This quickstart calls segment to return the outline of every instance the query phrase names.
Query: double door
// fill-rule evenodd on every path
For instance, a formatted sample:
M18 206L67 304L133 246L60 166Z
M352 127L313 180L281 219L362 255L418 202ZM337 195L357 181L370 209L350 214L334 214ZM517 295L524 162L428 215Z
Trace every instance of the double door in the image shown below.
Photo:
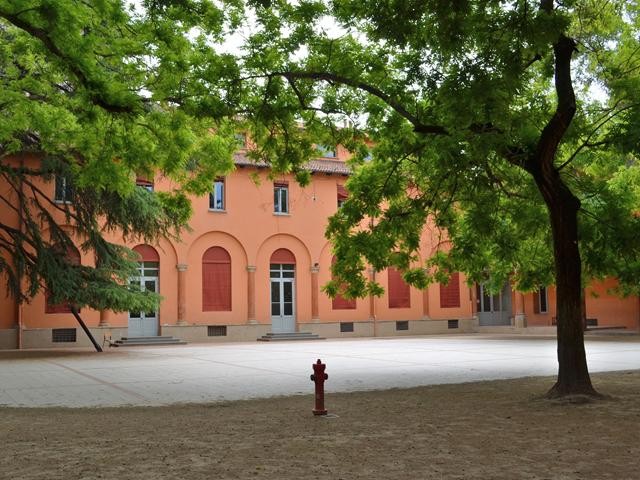
M158 336L159 326L158 311L142 312L130 311L128 322L128 337L141 337ZM131 285L136 286L138 284L141 290L155 293L159 293L159 280L158 275L159 271L157 262L140 262L139 272L139 276L131 279Z
M480 326L503 326L511 324L511 291L508 282L500 292L493 294L489 293L484 284L477 285L477 313Z
M290 333L295 332L296 323L295 318L295 265L291 264L270 264L270 288L272 331L274 333Z

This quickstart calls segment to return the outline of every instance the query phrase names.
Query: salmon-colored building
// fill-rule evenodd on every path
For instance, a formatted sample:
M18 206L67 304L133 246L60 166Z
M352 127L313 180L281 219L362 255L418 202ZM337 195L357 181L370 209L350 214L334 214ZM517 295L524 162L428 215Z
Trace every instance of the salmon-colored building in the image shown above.
M164 299L158 311L118 313L83 310L82 317L97 339L168 335L190 342L227 341L250 341L269 333L310 332L326 337L385 336L487 331L522 332L544 327L551 331L555 322L555 292L552 286L533 294L513 293L507 284L501 294L487 295L482 285L468 287L463 274L454 274L448 285L433 284L423 291L406 285L397 271L368 272L385 288L385 296L348 301L342 298L331 299L322 293L321 286L330 279L331 246L324 236L327 221L347 195L344 185L350 171L345 161L349 153L339 147L336 152L325 151L325 156L308 163L313 178L307 187L301 187L288 175L270 179L268 167L252 164L240 150L235 157L236 169L228 176L215 180L209 197L193 198L194 215L191 221L191 231L183 233L180 242L161 240L155 245L135 244L128 245L140 254L140 287L159 292ZM29 304L19 305L6 294L5 281L0 284L0 348L43 348L57 346L88 346L88 340L64 306L48 305L44 294L38 294ZM636 297L618 298L611 294L615 280L592 284L587 291L587 316L591 325L640 329L640 300ZM65 185L58 181L43 184L41 188L57 201L64 201ZM425 231L421 251L425 259L434 249L429 231ZM14 213L5 207L0 212L0 223L18 224ZM157 179L155 183L141 182L141 187L159 190L171 188L166 180ZM79 262L90 265L93 259L78 251L73 254ZM12 192L0 183L0 191L5 197Z

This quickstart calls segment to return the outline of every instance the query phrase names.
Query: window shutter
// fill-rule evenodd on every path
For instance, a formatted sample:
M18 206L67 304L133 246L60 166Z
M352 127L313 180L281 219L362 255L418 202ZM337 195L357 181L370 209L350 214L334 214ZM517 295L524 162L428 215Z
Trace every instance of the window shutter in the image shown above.
M388 302L389 308L410 308L410 287L403 279L400 272L392 267L388 267Z
M456 272L451 275L448 285L440 284L440 304L441 308L456 308L460 307L460 285L459 274L460 273Z
M538 290L533 293L534 311L535 314L539 314L540 312L540 293Z
M203 311L231 311L231 298L232 294L231 275L231 260L227 251L220 247L213 247L204 252L202 264L202 287Z

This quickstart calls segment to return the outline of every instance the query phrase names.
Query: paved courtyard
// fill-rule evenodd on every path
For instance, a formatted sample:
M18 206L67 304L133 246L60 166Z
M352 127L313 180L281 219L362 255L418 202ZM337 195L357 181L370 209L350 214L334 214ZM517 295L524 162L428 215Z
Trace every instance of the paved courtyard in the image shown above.
M173 347L113 348L102 354L85 351L0 352L0 405L32 407L55 406L81 407L90 406L156 405L227 401L252 398L313 393L313 385L309 378L312 363L319 358L327 364L326 393L411 387L423 385L550 375L557 373L555 338L457 335L402 338L336 340L278 343L251 343L201 344ZM640 369L640 336L587 339L586 346L590 372Z

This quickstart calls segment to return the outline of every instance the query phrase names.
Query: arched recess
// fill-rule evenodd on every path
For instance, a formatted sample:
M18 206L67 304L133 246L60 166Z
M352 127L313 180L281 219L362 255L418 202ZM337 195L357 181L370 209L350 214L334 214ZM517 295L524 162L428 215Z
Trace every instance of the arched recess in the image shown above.
M223 248L218 246L214 246L205 251L202 258L202 311L232 311L232 281L231 258L230 254Z
M71 308L67 301L56 304L50 303L48 291L45 294L45 314L64 313L71 313ZM70 265L81 265L81 255L79 250L74 246L70 246L65 249L60 249L60 255L64 255Z
M351 310L356 309L357 303L356 299L347 299L339 294L332 299L332 310ZM336 261L335 255L332 259L332 266Z
M148 245L144 244L140 244L132 249L139 255L139 261L146 262L160 262L160 257L156 249Z
M279 248L272 253L270 260L270 264L296 264L296 259L294 254L289 250L285 248Z

